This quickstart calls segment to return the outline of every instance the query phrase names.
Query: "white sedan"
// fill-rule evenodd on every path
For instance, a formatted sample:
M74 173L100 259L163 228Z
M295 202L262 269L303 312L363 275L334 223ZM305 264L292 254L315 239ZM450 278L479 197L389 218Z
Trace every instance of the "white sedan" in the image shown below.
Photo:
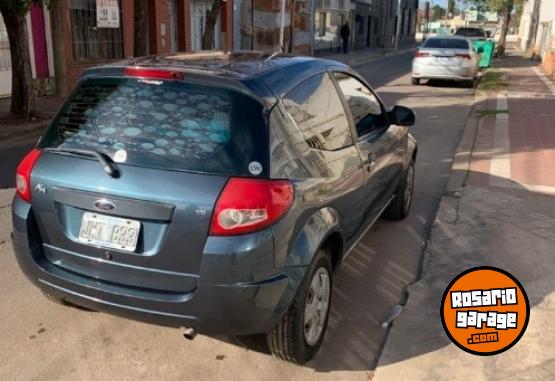
M460 81L464 81L469 87L474 87L476 83L478 74L479 52L475 51L470 40L458 37L430 37L419 48L413 61L412 68L412 85L419 85L421 79L438 79Z

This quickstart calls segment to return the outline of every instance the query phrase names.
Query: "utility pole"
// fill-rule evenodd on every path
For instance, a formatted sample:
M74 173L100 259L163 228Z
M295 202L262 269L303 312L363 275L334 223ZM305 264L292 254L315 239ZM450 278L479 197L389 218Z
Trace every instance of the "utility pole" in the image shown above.
M399 47L399 41L400 35L399 37L400 32L401 20L401 0L397 0L397 21L396 25L395 42L395 51L397 51Z
M281 6L280 13L281 18L280 23L280 31L279 40L280 48L282 52L285 52L284 41L284 36L285 16L285 5L286 0L281 0Z
M426 38L428 37L429 33L429 21L430 5L430 1L428 0L426 2L426 6L425 10L426 14Z

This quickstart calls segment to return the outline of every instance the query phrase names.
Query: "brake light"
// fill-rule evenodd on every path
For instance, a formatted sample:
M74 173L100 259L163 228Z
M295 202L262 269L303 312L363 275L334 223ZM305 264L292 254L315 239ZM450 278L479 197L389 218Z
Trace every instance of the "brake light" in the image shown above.
M471 58L470 54L460 53L461 54L456 54L456 57L467 59L471 59Z
M238 235L258 231L275 223L288 211L292 204L294 196L292 184L286 180L270 180L239 178L231 178L226 185L216 204L212 219L210 230L210 235L221 236Z
M35 164L39 158L41 153L38 149L34 149L25 156L19 164L16 171L16 192L21 198L27 202L31 202L30 179L31 173L33 168Z
M427 57L431 55L429 52L425 52L417 51L416 55L414 56L417 57Z
M124 71L125 76L132 77L137 77L151 79L181 80L183 80L184 76L182 72L172 71L166 70L152 69L137 67L127 67Z

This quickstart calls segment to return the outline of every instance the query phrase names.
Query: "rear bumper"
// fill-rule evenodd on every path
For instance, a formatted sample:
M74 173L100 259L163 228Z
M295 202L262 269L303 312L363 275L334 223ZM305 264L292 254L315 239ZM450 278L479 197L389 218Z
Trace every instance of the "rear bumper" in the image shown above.
M473 80L476 74L476 68L469 66L459 66L461 67L451 66L428 65L415 62L414 61L412 69L412 77L422 79L434 79L457 80L462 81L469 80Z
M208 334L227 334L236 335L262 333L271 329L279 320L292 301L305 271L305 267L292 267L273 274L269 274L267 278L255 281L224 283L209 278L206 283L200 275L195 289L186 293L171 291L149 290L112 283L84 276L65 269L50 261L44 254L42 245L36 241L38 235L30 206L20 200L15 199L13 206L13 224L12 243L19 266L28 279L39 288L71 303L92 309L132 319L160 325L195 328L198 332ZM227 274L234 269L226 268L230 262L220 260L221 268L210 268L210 273L219 272Z

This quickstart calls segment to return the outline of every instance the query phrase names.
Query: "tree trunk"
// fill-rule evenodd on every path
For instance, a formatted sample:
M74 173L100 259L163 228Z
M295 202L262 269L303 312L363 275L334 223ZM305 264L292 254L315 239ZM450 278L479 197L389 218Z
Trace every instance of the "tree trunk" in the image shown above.
M149 54L147 51L147 30L146 26L148 22L147 7L147 0L134 0L134 56L137 57L145 56Z
M62 28L62 9L59 1L57 1L51 5L50 13L51 19L53 50L54 67L55 87L55 91L56 95L62 97L67 95L69 89L68 86L66 65L65 52L65 46L64 36Z
M511 14L513 7L508 5L504 10L502 14L501 27L499 42L497 51L499 57L504 56L506 48L506 39L508 31L508 27L510 22Z
M220 11L223 0L213 0L211 10L206 12L206 17L204 31L202 38L202 50L210 50L214 47L215 27Z
M30 57L28 35L25 16L12 14L3 1L0 1L0 9L7 31L10 48L12 71L12 89L10 111L14 116L31 118L35 111L35 104Z

